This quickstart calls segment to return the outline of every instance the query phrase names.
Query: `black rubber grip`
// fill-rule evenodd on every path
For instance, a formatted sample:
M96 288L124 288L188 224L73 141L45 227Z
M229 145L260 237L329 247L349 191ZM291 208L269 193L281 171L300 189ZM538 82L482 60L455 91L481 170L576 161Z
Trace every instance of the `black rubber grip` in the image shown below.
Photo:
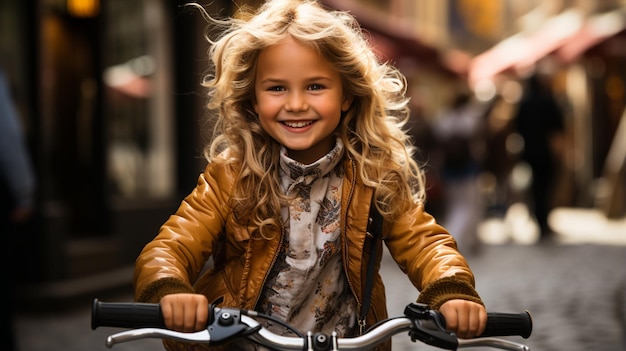
M117 303L101 302L94 298L92 307L91 324L92 331L99 327L140 328L165 328L163 318L159 304L135 303Z
M532 334L532 320L530 312L526 311L521 313L488 313L488 318L485 330L481 336L482 337L486 337L509 336L516 335L527 338Z

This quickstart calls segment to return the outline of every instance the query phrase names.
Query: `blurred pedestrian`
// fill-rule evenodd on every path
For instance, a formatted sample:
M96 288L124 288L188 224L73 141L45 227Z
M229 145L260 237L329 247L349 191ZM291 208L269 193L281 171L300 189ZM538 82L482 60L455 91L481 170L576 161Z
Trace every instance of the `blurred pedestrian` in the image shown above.
M517 131L523 139L524 145L520 158L530 166L532 176L528 200L530 209L534 214L540 229L541 239L549 238L551 232L548 225L548 215L553 206L553 190L560 146L563 140L564 128L563 114L556 100L543 77L538 74L533 74L526 81L525 90L515 117L515 126Z
M17 112L13 103L8 80L0 68L0 204L1 210L0 231L3 235L4 248L3 257L3 268L5 272L5 285L8 281L9 291L9 299L0 304L5 322L3 328L4 334L1 339L2 350L12 351L17 349L14 327L14 313L15 265L13 255L18 226L26 222L30 217L33 211L34 201L35 178Z
M457 241L460 251L466 254L475 254L479 248L477 229L484 216L484 206L481 200L481 195L478 185L478 178L481 172L481 165L484 152L484 120L485 106L472 99L469 92L460 92L453 100L451 106L440 113L435 122L434 128L441 155L441 179L445 200L445 206L443 218L443 224L454 236Z
M515 128L513 119L516 112L518 102L498 94L490 101L484 117L485 123L485 153L482 165L483 177L482 184L484 189L486 217L503 218L509 206L514 199L510 183L511 173L518 157L519 150L516 150Z

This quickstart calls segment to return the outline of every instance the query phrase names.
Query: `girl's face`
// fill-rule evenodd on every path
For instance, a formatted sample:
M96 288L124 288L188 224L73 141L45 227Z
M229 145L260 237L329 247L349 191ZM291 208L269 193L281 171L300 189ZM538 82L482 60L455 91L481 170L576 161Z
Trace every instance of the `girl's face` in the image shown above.
M254 110L258 115L261 127L279 143L286 147L289 157L303 164L313 163L330 151L336 142L333 133L340 121L341 113L349 108L353 99L345 98L340 74L321 56L313 49L303 45L292 38L288 37L278 43L266 48L260 52L256 73Z

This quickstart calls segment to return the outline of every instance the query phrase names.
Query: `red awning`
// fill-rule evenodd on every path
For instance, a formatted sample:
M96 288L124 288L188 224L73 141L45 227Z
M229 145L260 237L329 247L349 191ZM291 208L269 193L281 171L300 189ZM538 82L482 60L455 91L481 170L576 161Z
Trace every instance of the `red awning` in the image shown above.
M383 59L387 60L398 61L405 58L413 58L417 63L424 64L439 69L441 72L452 75L456 75L459 73L456 68L450 66L437 48L427 45L415 35L412 28L403 21L393 21L378 12L368 9L367 6L353 0L321 0L322 3L331 8L348 12L355 17L364 30L371 35L372 44L374 49Z
M567 11L549 20L540 28L531 34L517 34L501 42L489 50L475 57L470 64L469 80L472 87L482 80L490 80L497 75L510 71L517 72L533 65L543 58L549 55L554 55L563 63L569 63L594 46L608 39L626 31L626 6L617 10L592 16L585 20L574 10Z
M519 33L504 40L485 52L475 57L470 64L468 77L470 85L474 86L482 80L490 80L497 75L509 71L519 71L532 66L540 60L554 52L571 39L582 25L583 21L581 14L573 10L568 10L548 20L538 29L530 33Z
M560 60L566 63L572 62L589 49L608 39L621 33L626 30L626 7L621 9L591 17L587 21L571 39L558 50L557 55Z

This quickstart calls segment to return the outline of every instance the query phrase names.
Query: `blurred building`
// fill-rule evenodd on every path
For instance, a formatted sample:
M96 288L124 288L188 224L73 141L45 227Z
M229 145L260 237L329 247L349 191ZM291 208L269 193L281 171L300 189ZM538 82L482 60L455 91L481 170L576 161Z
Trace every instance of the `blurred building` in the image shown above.
M80 283L87 277L103 286L116 284L114 271L129 280L128 270L142 246L157 233L158 228L195 184L196 177L203 168L202 150L210 135L210 126L204 123L206 97L199 85L207 68L206 23L198 11L184 6L184 0L5 0L0 3L0 64L9 72L38 173L39 187L38 214L21 238L22 279L30 294L46 296L79 293L93 287ZM559 0L418 0L320 0L327 6L352 12L370 35L380 56L397 64L409 78L411 96L423 115L433 117L461 81L480 93L502 94L530 68L541 67L550 75L553 88L567 110L572 140L570 154L572 182L566 193L577 195L563 201L574 206L593 206L602 200L608 213L624 214L623 191L600 191L602 182L617 190L624 182L624 165L625 141L626 71L625 1ZM256 6L263 1L214 0L205 5L210 13L228 16L240 5Z
M159 226L177 206L182 197L191 190L204 166L202 151L209 126L201 124L205 99L199 85L207 67L206 42L203 35L208 28L198 11L184 6L185 1L155 0L10 0L0 2L0 63L9 72L15 98L25 127L39 180L37 216L23 231L20 241L19 279L33 297L73 294L92 288L81 279L100 274L102 278L90 280L99 286L120 284L111 273L131 265L141 247L157 233ZM214 1L206 7L210 12L228 15L233 5L231 1Z

